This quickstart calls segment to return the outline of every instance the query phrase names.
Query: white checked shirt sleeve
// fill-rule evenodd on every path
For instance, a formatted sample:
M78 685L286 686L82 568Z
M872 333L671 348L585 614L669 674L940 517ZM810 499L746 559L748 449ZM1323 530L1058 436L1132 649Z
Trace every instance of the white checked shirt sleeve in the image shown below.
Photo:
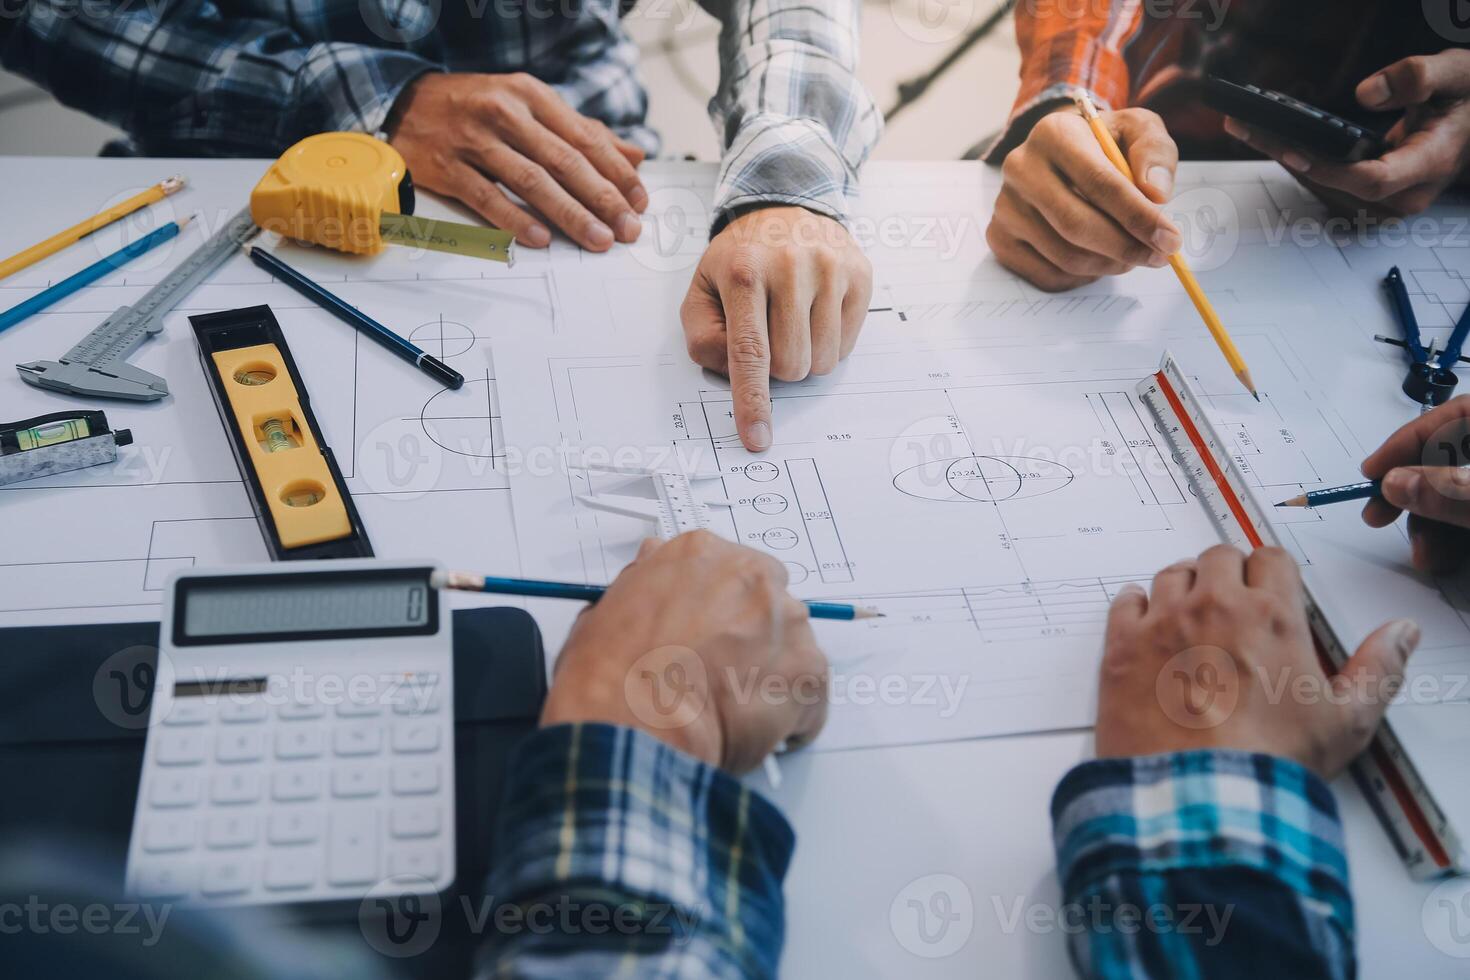
M725 148L715 196L715 231L722 227L737 209L760 204L798 205L841 220L847 217L850 199L856 194L858 171L882 133L882 114L856 77L859 45L860 0L699 0L723 24L720 41L721 83L708 108Z

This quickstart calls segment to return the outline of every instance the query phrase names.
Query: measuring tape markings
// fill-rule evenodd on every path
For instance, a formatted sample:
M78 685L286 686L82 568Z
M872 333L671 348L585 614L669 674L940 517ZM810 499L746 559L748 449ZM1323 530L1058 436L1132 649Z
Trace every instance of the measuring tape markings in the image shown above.
M1426 875L1421 857L1409 849L1403 823L1421 845L1434 866L1427 874L1455 870L1451 849L1457 849L1454 832L1385 718L1365 753L1353 764L1353 775L1403 860L1417 877ZM1187 383L1172 356L1166 353L1161 369L1152 376L1153 387L1162 393L1181 430L1245 538L1254 547L1264 547L1267 543L1224 470L1209 449L1213 442L1202 434L1169 372L1179 373L1179 388L1188 393ZM1338 674L1348 655L1304 581L1304 599L1317 657L1329 677ZM1397 815L1386 807L1378 786L1373 783L1375 775L1397 805ZM1142 390L1139 397L1162 424L1166 422L1154 401ZM1278 544L1268 526L1267 533L1273 545ZM1203 425L1210 425L1200 409Z

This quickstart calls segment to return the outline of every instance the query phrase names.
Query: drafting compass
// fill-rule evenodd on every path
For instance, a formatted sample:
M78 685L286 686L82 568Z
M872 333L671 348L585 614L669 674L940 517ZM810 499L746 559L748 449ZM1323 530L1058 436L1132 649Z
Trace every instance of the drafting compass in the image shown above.
M1403 393L1421 405L1421 411L1427 411L1447 401L1453 396L1459 380L1453 369L1462 359L1461 350L1470 330L1470 308L1466 309L1455 326L1444 350L1439 353L1436 367L1435 346L1433 339L1427 349L1422 342L1419 326L1399 267L1392 267L1384 282L1404 335L1403 341L1378 335L1373 339L1403 348L1410 362L1402 387Z
M572 468L588 474L587 484L591 486L590 474L599 473L626 478L610 490L576 495L576 501L590 508L642 520L654 525L660 538L666 541L684 532L710 527L710 506L731 507L728 500L702 498L693 486L698 479L689 475L678 460L665 468L651 468L587 465Z

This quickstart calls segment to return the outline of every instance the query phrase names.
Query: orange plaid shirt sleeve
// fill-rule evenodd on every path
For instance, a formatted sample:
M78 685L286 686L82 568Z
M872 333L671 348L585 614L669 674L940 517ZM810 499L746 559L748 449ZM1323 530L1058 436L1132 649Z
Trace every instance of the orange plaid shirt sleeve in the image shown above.
M1128 104L1130 93L1130 70L1123 53L1127 44L1139 33L1143 24L1143 0L1020 0L1015 9L1016 32L1022 60L1019 92L1007 125L985 156L994 163L1022 141L1036 121L1060 101L1070 101L1074 95L1085 90L1102 108L1120 108Z

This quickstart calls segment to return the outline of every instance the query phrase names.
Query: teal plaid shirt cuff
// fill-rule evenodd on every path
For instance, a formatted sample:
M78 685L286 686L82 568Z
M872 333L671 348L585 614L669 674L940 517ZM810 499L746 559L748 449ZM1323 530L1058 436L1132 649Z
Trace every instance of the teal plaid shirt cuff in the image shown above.
M495 900L497 928L481 953L481 976L707 976L775 977L784 936L782 884L794 847L794 833L776 808L733 778L639 731L602 724L577 724L542 729L522 743L511 762L498 829L495 869L487 890Z
M1175 976L1351 976L1353 971L1353 913L1342 830L1332 793L1318 777L1294 762L1259 754L1222 750L1092 761L1076 767L1061 781L1051 802L1058 873L1066 906L1078 909L1083 928L1070 937L1073 960L1084 975L1099 977L1157 975L1161 963Z

